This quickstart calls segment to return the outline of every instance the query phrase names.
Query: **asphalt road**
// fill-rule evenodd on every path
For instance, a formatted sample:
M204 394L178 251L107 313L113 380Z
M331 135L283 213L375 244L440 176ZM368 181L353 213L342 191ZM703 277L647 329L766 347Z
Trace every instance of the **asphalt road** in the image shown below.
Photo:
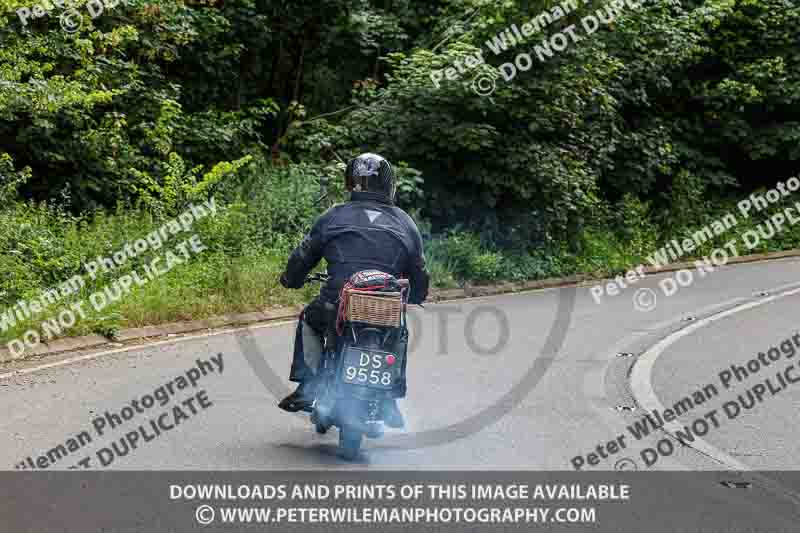
M352 464L336 458L336 431L320 437L312 431L306 415L291 415L278 410L275 402L289 390L286 380L294 328L290 323L167 341L156 345L123 348L68 361L43 360L9 369L0 377L0 397L5 415L0 421L0 465L8 469L38 461L57 445L74 446L67 455L44 461L51 470L82 464L97 468L137 470L294 470L298 469L565 470L637 470L724 471L732 469L798 471L800 427L795 423L800 402L800 383L794 387L787 377L800 379L800 369L785 371L800 356L800 337L794 359L789 349L747 378L730 380L726 388L720 374L734 364L742 365L799 332L796 309L800 299L791 289L800 286L800 260L790 259L720 268L667 298L658 283L673 273L650 276L619 294L595 303L587 286L433 304L413 312L412 333L416 339L408 364L409 395L400 403L409 424L404 432L389 431L384 439L367 442L363 456ZM746 501L771 508L796 509L800 501L789 477L771 476ZM688 396L695 400L666 425L637 440L630 428L652 411L669 409ZM772 376L773 384L753 408L729 418L722 406ZM163 414L173 427L130 450L123 446L125 435ZM633 304L635 291L650 288L658 297L647 313ZM791 531L794 523L776 515L771 531ZM155 400L155 406L134 411L131 401ZM176 417L171 407L190 396L195 399L182 405L183 417ZM160 406L156 391L161 388L170 403ZM115 414L131 416L112 429ZM182 389L179 376L196 380ZM685 447L674 434L683 427ZM693 430L692 439L685 437L686 426Z

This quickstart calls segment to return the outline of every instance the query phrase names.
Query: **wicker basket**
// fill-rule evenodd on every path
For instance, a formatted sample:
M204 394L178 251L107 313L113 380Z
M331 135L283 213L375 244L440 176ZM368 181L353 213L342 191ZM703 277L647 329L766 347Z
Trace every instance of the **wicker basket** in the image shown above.
M403 306L400 292L370 292L351 290L347 290L347 304L345 317L347 321L368 323L373 325L395 327L399 327L401 322L401 315Z

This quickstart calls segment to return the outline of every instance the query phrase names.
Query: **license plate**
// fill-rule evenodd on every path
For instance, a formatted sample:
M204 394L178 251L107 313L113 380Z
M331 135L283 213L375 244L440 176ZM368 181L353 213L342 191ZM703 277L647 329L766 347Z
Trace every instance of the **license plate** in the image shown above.
M401 361L397 355L387 352L375 350L366 350L355 347L349 347L344 353L343 363L342 380L346 383L384 390L392 389L401 373Z

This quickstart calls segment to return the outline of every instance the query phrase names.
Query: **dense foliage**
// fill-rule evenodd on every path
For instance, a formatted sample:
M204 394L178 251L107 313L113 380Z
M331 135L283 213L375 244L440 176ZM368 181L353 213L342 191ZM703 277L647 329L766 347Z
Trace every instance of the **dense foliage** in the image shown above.
M75 274L86 259L106 252L192 202L214 195L226 209L204 232L208 260L178 282L185 290L217 289L227 303L179 311L193 297L175 289L175 311L165 311L156 294L148 311L123 311L133 323L248 308L276 297L275 283L251 289L278 271L281 258L320 210L342 195L342 161L363 150L379 152L396 162L400 177L400 202L421 221L437 283L529 278L585 271L602 273L626 267L668 237L705 223L737 198L800 173L800 6L789 0L639 0L604 16L609 21L590 33L581 21L611 5L601 1L367 0L66 0L60 3L0 0L0 198L3 202L0 257L5 275L2 299L7 302ZM519 42L505 31L514 23L518 29L544 12L553 20ZM572 26L578 38L550 56L540 50ZM506 82L496 67L517 61L517 75ZM479 76L496 87L489 95L479 95L473 82ZM451 77L442 69L469 64L476 55L484 60ZM794 236L769 245L796 246ZM529 69L517 56L530 53Z

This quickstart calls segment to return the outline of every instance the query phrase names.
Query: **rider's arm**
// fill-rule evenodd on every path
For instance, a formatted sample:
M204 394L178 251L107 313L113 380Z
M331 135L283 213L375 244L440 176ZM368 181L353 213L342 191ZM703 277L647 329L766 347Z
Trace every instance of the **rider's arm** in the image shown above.
M409 217L410 226L414 248L409 259L409 266L407 270L411 287L408 302L412 304L420 304L424 302L428 295L429 283L429 274L426 267L426 262L423 247L422 237L417 226Z
M302 241L293 251L288 260L285 270L280 279L281 284L285 287L295 289L301 288L304 284L307 276L323 257L324 246L323 233L327 213L316 221L310 232L306 235Z

